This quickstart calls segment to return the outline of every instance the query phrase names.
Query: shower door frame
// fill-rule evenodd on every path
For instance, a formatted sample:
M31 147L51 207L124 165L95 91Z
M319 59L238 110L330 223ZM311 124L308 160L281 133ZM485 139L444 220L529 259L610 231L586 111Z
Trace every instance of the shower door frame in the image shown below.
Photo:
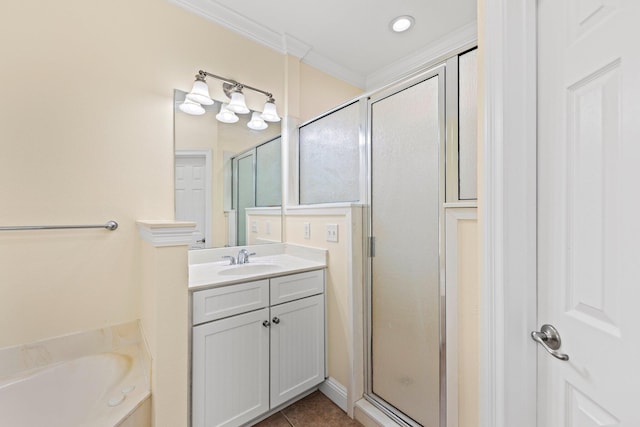
M446 147L450 131L447 118L447 111L452 107L457 109L457 99L446 100L447 77L446 70L446 61L442 63L403 81L374 92L367 97L366 114L366 130L367 186L367 210L365 214L366 230L369 242L366 249L365 268L365 344L364 353L365 357L364 398L401 425L413 427L422 426L380 397L373 394L372 345L372 252L374 248L372 224L372 148L371 144L372 126L372 104L437 76L438 80L439 127L440 131L439 142L439 206L438 210L439 248L439 348L439 359L440 400L439 427L447 427L447 390L446 317L445 252ZM449 102L455 102L454 106L449 105Z

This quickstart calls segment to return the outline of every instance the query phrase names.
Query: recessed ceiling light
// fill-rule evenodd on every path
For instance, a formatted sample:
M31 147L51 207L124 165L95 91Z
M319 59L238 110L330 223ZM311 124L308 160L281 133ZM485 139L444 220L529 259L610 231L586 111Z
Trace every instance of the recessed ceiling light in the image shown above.
M395 18L391 21L390 26L393 31L399 33L404 32L408 30L414 25L415 19L411 16L407 15L403 15Z

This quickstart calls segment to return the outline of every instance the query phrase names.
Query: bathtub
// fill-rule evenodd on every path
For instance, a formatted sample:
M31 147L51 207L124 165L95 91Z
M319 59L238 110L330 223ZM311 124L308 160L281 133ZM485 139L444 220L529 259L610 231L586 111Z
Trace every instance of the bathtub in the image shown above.
M0 426L24 427L106 427L130 425L129 419L147 419L146 415L142 417L135 413L141 409L148 412L150 395L149 381L144 368L145 364L138 345L131 345L106 352L88 355L16 373L12 376L0 379ZM143 421L140 425L148 425L148 421Z

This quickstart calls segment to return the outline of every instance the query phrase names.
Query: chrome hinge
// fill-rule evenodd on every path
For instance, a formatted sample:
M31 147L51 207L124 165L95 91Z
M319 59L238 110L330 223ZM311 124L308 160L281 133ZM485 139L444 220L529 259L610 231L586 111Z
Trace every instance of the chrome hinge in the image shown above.
M369 256L371 257L375 257L375 237L371 236L370 238L369 236Z

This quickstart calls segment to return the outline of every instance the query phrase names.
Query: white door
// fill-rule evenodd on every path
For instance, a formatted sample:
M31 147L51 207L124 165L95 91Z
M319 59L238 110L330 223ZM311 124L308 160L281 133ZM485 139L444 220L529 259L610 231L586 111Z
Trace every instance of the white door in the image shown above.
M206 154L202 153L186 152L177 151L175 158L175 216L178 221L191 221L196 223L193 241L189 249L201 249L206 247L208 232L207 218L210 218L210 202L208 202L210 183L209 175L207 168Z
M316 295L291 302L271 307L271 405L272 409L305 391L321 383L325 378L325 336L324 295Z
M262 324L270 317L268 307L260 310L207 323L193 327L192 422L192 427L233 427L238 426L268 411L269 407L269 327Z
M640 220L636 218L640 211L640 0L538 0L538 327L548 323L557 328L562 341L558 352L569 356L565 362L549 354L539 344L538 357L538 427L640 426Z

